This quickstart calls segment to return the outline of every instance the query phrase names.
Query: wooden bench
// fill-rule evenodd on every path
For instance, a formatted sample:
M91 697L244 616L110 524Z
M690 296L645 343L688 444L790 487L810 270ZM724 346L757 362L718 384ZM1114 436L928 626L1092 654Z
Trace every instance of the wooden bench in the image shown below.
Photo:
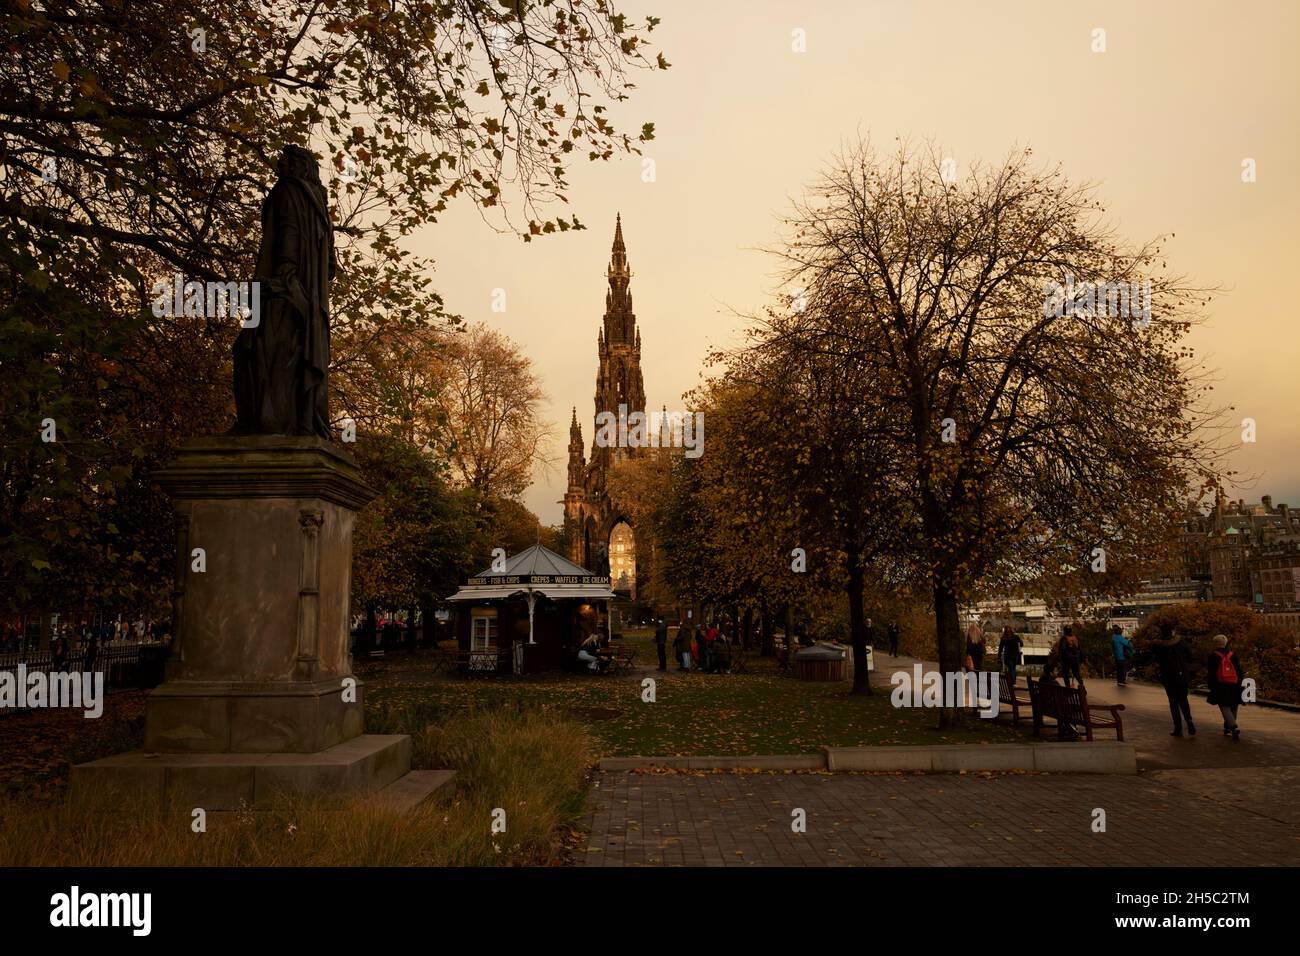
M1044 718L1049 717L1055 719L1059 737L1065 735L1065 725L1081 729L1088 741L1093 741L1093 729L1115 729L1118 741L1124 741L1120 713L1125 705L1089 705L1086 692L1082 687L1066 687L1054 684L1046 684L1028 677L1035 737L1040 735ZM1102 711L1110 713L1110 717L1100 716Z
M1009 683L1006 674L1002 672L999 676L1000 682L1000 703L1010 705L1013 725L1017 724L1021 718L1020 708L1031 708L1032 702L1028 691L1023 692L1017 687L1012 687Z

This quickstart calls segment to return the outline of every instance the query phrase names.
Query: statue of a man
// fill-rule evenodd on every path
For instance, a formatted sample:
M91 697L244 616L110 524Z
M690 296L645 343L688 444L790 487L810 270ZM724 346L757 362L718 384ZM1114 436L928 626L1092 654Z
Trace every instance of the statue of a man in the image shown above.
M287 145L277 165L278 179L263 202L262 235L255 275L261 297L259 324L241 331L234 346L234 382L237 416L236 434L313 435L331 439L326 381L330 355L328 290L335 273L333 230L315 156L303 147Z

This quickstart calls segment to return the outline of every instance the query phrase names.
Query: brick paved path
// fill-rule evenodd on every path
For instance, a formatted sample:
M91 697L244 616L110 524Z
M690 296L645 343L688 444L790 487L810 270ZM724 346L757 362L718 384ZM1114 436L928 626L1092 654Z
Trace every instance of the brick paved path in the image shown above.
M1202 734L1195 738L1171 739L1167 702L1158 686L1089 681L1089 699L1125 704L1125 738L1136 745L1141 775L1073 775L641 774L601 773L594 784L588 823L591 837L581 863L596 865L1300 865L1300 713L1251 707L1242 708L1243 741L1223 740L1216 711L1195 696L1191 704ZM888 693L890 672L911 669L913 658L878 656L872 685ZM1107 833L1092 833L1092 809L1100 807L1107 812ZM791 832L791 809L807 811L807 833Z
M1203 776L1190 787L1168 783L1174 772L1135 776L1075 775L944 775L600 773L592 790L589 845L578 861L586 865L744 866L749 865L1050 865L1115 866L1154 865L1300 865L1300 825L1294 812L1269 814L1270 804L1294 803L1300 768L1270 768L1267 786L1228 805L1202 795L1214 782ZM1091 812L1096 806L1107 810L1107 833L1093 833ZM807 811L807 833L791 832L792 809Z

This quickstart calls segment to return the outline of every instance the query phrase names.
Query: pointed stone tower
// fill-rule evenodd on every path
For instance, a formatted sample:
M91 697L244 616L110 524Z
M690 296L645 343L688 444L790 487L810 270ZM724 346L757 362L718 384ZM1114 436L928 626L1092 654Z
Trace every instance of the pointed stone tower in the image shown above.
M598 367L596 379L595 414L607 411L618 417L621 405L626 413L646 410L645 394L640 362L640 336L632 303L630 288L631 275L621 225L621 215L616 218L616 227L607 274L608 285L603 327L598 337ZM603 448L596 444L594 435L591 461L605 468L635 453L636 449Z
M641 582L650 580L653 549L649 528L636 527L607 491L607 476L629 459L663 453L659 447L643 448L609 447L596 443L600 429L594 429L590 454L584 458L584 437L575 409L571 419L568 464L568 485L563 501L570 560L598 574L623 573L633 599L644 593ZM604 315L596 338L598 365L595 385L593 427L596 416L608 411L617 422L620 413L648 412L641 366L641 340L630 289L631 274L620 216L617 217L608 268ZM660 429L656 438L670 433Z

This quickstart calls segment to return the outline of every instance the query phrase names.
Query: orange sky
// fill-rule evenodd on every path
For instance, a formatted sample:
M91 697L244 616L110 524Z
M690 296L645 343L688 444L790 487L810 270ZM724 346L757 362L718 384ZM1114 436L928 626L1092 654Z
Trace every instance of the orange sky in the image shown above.
M1300 2L1276 0L1247 4L1201 0L1051 3L1040 0L875 0L639 0L619 4L634 19L653 13L664 21L652 36L674 67L639 76L636 99L612 113L629 131L653 120L657 136L644 153L656 162L656 182L644 184L637 156L573 168L572 209L590 228L531 242L495 232L463 205L417 236L412 248L438 259L437 283L450 309L505 331L530 355L549 395L557 465L526 492L525 502L549 524L561 520L569 408L576 404L590 450L596 354L615 211L622 212L649 405L681 408L680 394L697 382L708 346L736 341L739 313L769 302L774 263L756 248L776 240L778 218L844 139L863 133L886 149L896 136L933 140L958 162L1001 158L1012 146L1031 146L1041 161L1060 161L1071 178L1096 181L1119 232L1135 241L1174 232L1165 247L1171 270L1224 291L1190 342L1218 376L1217 396L1257 422L1258 442L1240 447L1231 464L1259 480L1238 495L1300 504L1300 346L1294 315L1300 271L1294 260L1300 196L1295 170L1298 142ZM1241 183L1241 162L1256 159L1257 183ZM490 311L494 288L507 291L507 312ZM1092 30L1105 29L1107 52L1091 52ZM790 49L794 29L806 30L807 52Z

